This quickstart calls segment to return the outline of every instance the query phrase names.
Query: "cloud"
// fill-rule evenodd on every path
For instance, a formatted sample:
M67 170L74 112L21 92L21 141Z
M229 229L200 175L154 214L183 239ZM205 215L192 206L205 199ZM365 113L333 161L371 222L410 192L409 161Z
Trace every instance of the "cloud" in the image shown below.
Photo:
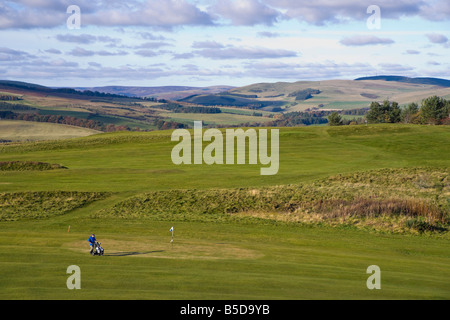
M53 54L62 54L62 53L61 51L57 49L51 48L52 49L45 50L45 52Z
M215 41L195 41L192 46L192 48L201 49L220 49L225 47L225 46Z
M24 51L23 51L12 49L5 47L0 47L0 62L13 61L24 60L32 58L36 57Z
M406 49L405 54L413 55L417 55L420 54L420 51L414 50L407 50Z
M89 50L79 47L77 47L71 50L68 54L73 56L80 57L88 57L96 55L105 56L121 56L128 55L128 53L124 51L111 52L104 50L97 51Z
M265 31L261 31L263 32L259 32L256 34L260 37L265 38L275 38L280 37L280 34L278 33L271 32Z
M36 83L41 83L45 81L59 84L62 79L66 80L69 79L74 80L81 84L76 86L86 85L86 81L93 81L94 84L105 80L119 82L125 79L132 81L142 81L142 79L152 79L169 78L173 77L187 79L191 77L213 77L217 76L222 78L228 76L240 76L242 73L234 71L226 72L219 69L211 69L203 67L199 67L195 68L194 65L185 65L179 68L168 68L165 64L154 66L134 66L124 65L115 67L105 66L95 62L90 62L84 67L74 63L58 61L54 62L36 61L28 63L19 63L16 68L6 68L3 75L5 79L15 79L27 81L36 81ZM34 64L39 62L39 68Z
M430 34L426 34L426 35L430 42L437 44L444 44L448 42L448 38L445 36L441 34L432 33Z
M112 52L104 50L101 50L94 53L100 56L123 56L128 55L128 52L122 50L114 52Z
M56 59L58 60L54 60L50 61L48 65L52 66L61 67L78 67L79 65L78 63L74 62L67 61L63 59Z
M445 21L450 19L450 2L447 0L433 0L431 1L424 1L420 6L420 10L419 15L424 18L431 21Z
M256 77L268 79L280 79L285 80L289 79L296 80L315 80L320 79L324 80L331 79L351 79L361 75L371 74L375 73L376 69L368 63L355 63L351 64L345 63L339 63L332 61L317 62L291 63L272 61L263 62L260 61L256 62L245 63L246 73L251 74Z
M180 54L175 53L173 56L173 59L191 59L195 57L195 54L191 52L189 53L178 53Z
M163 29L171 29L175 27L184 26L214 25L211 16L186 0L158 0L136 1L108 1L104 0L104 5L94 14L83 15L83 21L90 25L113 26L146 26Z
M395 73L401 74L405 74L414 70L414 68L410 66L406 66L401 64L395 63L381 63L377 66L382 69L379 72L387 74L397 74Z
M270 26L277 22L281 16L281 12L267 5L263 1L257 0L221 0L216 2L216 4L212 6L210 10L221 17L230 20L233 25L246 26L252 26L261 24Z
M440 44L445 48L450 48L450 41L445 35L434 33L429 33L431 34L426 34L427 37L430 42L434 44Z
M88 65L92 67L99 68L103 66L99 63L95 62L89 62Z
M295 19L301 22L319 26L329 24L344 23L350 21L364 21L368 18L367 9L370 5L377 4L381 9L382 18L399 20L405 17L419 17L432 21L445 21L450 19L450 2L446 0L379 0L375 3L371 0L343 0L339 1L325 0L215 0L212 5L207 1L175 0L130 0L126 1L114 0L79 0L75 1L61 0L18 0L14 1L1 1L0 6L0 29L19 29L64 27L69 16L66 10L71 3L79 6L81 10L81 20L82 26L108 26L117 28L131 26L141 26L164 30L170 30L177 27L190 26L217 26L225 20L236 26L247 26L264 25L271 26L281 21ZM163 39L147 39L151 40L165 40Z
M65 42L83 44L89 44L94 43L97 41L97 37L90 35L87 34L77 35L68 34L64 35L60 34L56 36L56 39L61 42Z
M173 55L173 59L189 59L199 57L216 60L230 60L263 59L268 59L287 58L298 57L299 53L295 51L282 49L275 49L260 47L238 47L231 45L226 45L213 41L196 41L192 44L192 48L197 49L187 53L177 53Z
M158 42L147 42L137 46L134 47L137 49L154 49L166 46L174 46L171 44L166 42L160 41L156 41Z
M160 35L154 35L153 33L147 32L140 32L138 33L143 39L148 40L156 41L160 41L169 40L165 37Z
M108 43L117 43L121 41L121 40L116 38L112 38L108 36L95 36L87 34L76 35L72 34L58 34L56 37L57 40L61 42L75 43L82 44L92 44L97 42Z
M385 38L377 38L379 37L368 35L370 36L364 35L354 35L356 36L347 37L341 40L340 43L346 46L361 46L374 45L387 44L391 44L395 42L391 39Z
M81 57L94 56L95 54L95 52L94 51L83 49L85 48L76 47L70 52L69 53L69 54L74 56Z
M294 51L281 49L272 49L257 47L234 47L230 46L225 48L210 48L199 50L194 51L195 54L202 57L216 60L235 59L257 59L280 58L297 57L298 53Z
M284 12L283 18L294 19L311 24L321 26L327 24L345 23L350 20L364 21L370 16L366 13L368 7L375 4L379 6L381 10L382 18L398 20L406 16L416 16L421 15L432 21L432 17L423 13L425 0L400 0L396 1L386 0L377 0L374 4L374 0L359 0L361 1L347 0L336 1L328 0L318 0L314 1L306 0L266 0L267 4ZM437 7L430 10L435 12Z
M181 26L214 25L212 17L187 0L153 0L139 1L135 0L123 1L100 0L96 1L84 0L79 0L75 3L81 8L81 25L121 27L126 26L145 26L157 28L168 29ZM65 0L41 0L37 1L27 0L19 0L14 2L8 1L0 3L0 29L52 28L65 26L70 14L66 13L67 8L72 2Z
M154 57L163 55L168 54L172 54L172 52L167 50L161 50L157 51L146 49L142 49L144 50L138 50L134 52L137 56L138 55L142 57Z

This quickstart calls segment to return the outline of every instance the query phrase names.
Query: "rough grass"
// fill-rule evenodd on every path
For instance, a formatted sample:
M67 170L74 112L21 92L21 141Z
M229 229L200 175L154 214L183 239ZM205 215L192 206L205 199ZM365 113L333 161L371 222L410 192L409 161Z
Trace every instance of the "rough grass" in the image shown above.
M46 170L63 169L67 169L67 167L62 166L58 164L52 164L43 162L29 161L2 161L4 162L0 162L0 171L21 171L36 170L41 171Z
M65 214L77 208L82 207L91 202L102 199L107 195L104 193L76 192L68 192L58 191L56 192L30 192L8 193L0 193L0 221L11 221L29 219L42 219Z
M181 190L159 191L137 195L96 213L96 218L114 217L129 219L143 218L161 220L204 221L217 221L248 217L252 217L290 222L315 223L322 223L334 225L351 225L393 232L417 232L432 231L447 232L450 225L449 204L448 197L450 188L449 169L412 168L410 169L385 169L347 175L340 175L305 184L259 188L211 189L207 190Z

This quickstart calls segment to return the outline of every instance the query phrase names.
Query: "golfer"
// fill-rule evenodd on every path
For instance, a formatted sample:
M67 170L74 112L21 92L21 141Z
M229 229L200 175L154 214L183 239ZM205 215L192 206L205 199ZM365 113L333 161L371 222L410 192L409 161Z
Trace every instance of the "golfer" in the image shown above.
M92 234L88 240L90 248L90 253L92 254L94 249L94 245L96 241L95 234Z

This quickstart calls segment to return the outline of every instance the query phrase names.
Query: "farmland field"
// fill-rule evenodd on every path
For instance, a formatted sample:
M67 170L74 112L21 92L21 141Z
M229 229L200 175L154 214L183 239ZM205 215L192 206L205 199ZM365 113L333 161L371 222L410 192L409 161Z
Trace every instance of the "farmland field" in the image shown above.
M242 114L222 113L213 115L209 114L185 113L179 113L170 115L170 119L182 123L186 123L191 124L195 121L203 121L206 125L210 124L219 125L237 125L248 122L249 123L254 123L258 122L262 123L271 121L272 119L264 117L259 117L248 115Z
M308 108L315 107L320 105L325 109L338 109L342 110L368 107L372 101L377 100L381 101L386 99L403 104L414 102L420 103L423 98L433 95L445 96L449 94L449 88L438 87L430 85L422 85L409 83L381 81L375 80L354 81L342 80L329 80L325 81L301 81L293 83L279 82L281 83L262 83L233 89L229 92L240 94L257 94L259 99L268 99L265 97L280 96L272 100L280 100L294 104L289 111L302 111ZM312 98L302 101L296 100L292 93L300 90L304 90L309 88L320 90L321 94L313 94Z
M0 120L0 138L5 140L18 141L22 141L27 140L31 141L40 140L49 140L73 138L87 136L100 133L99 131L78 127L60 124L31 122L8 120Z
M176 143L171 141L171 131L143 133L119 132L65 140L0 145L0 162L35 161L62 165L64 169L26 171L0 170L0 299L117 299L285 299L450 299L449 179L450 131L447 126L391 125L370 125L366 126L280 128L280 170L276 176L260 176L261 165L173 165L170 152ZM81 268L81 290L68 290L66 269L73 264ZM369 290L365 284L369 276L366 271L372 264L381 268L381 290ZM93 231L105 249L105 257L89 256L87 239ZM174 243L169 231L174 226Z

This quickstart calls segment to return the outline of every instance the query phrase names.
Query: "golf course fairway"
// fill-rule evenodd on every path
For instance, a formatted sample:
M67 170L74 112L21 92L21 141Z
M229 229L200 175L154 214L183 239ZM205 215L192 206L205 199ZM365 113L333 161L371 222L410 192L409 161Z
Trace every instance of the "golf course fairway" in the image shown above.
M450 239L448 231L449 207L450 128L445 126L392 125L280 128L279 172L272 176L261 176L260 165L174 165L170 153L177 143L170 140L172 131L141 133L120 132L64 140L0 145L0 161L9 164L0 171L0 299L81 299L220 300L385 299L450 299ZM104 256L90 256L87 240L93 232L105 250ZM69 266L78 266L80 271L80 290L68 289ZM368 289L369 266L379 266L381 289ZM380 214L361 215L347 213L363 205L382 209ZM45 170L35 163L59 164L58 168Z

